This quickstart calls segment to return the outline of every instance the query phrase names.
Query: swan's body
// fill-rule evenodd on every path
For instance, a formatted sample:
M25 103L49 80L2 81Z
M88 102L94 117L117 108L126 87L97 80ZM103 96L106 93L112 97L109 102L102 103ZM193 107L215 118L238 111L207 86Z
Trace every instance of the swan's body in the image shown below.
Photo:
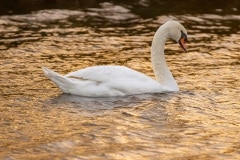
M174 92L180 90L176 82L167 66L165 59L164 52L164 46L167 38L171 38L179 42L182 47L186 50L184 42L187 33L185 28L179 23L175 21L168 21L159 28L155 34L153 39L151 51L151 59L153 68L157 81L148 76L144 74L126 67L122 66L98 66L90 67L70 73L64 76L60 75L57 73L43 66L43 70L46 76L50 79L65 93L83 96L96 97L123 96L128 95L148 93L153 93Z
M74 72L72 72L64 76L59 75L56 73L46 68L43 68L44 71L48 76L64 93L68 93L76 95L95 97L119 96L146 93L153 93L166 92L167 89L156 81L149 77L144 74L123 66L93 66L95 67L90 67Z

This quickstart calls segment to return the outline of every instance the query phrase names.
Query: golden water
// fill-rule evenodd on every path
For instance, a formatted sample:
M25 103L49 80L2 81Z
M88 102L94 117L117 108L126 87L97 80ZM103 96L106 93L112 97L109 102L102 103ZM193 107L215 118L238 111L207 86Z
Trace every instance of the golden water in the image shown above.
M181 15L157 16L153 18L141 18L121 7L117 15L107 14L100 9L90 9L86 11L54 10L45 10L22 15L0 16L0 23L1 37L0 42L0 92L0 159L135 159L218 159L240 159L240 59L240 36L239 25L240 16L236 15L200 14L191 15L187 14ZM99 98L87 98L62 94L60 90L43 75L40 67L45 66L63 74L89 66L113 64L127 66L151 76L153 76L150 64L150 45L152 37L158 26L168 19L175 19L181 22L187 28L189 36L188 45L188 53L184 53L175 42L169 41L165 49L167 62L180 86L180 93L129 96L125 97ZM104 24L96 14L106 15ZM107 3L110 10L114 7ZM92 17L93 21L84 22Z

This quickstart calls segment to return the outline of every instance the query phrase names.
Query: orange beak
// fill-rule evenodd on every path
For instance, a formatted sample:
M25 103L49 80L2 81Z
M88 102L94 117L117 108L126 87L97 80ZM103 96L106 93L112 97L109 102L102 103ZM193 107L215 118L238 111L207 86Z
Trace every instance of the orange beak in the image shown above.
M181 38L180 38L179 42L180 46L184 49L185 52L187 52L187 48L185 44L185 38L183 37Z

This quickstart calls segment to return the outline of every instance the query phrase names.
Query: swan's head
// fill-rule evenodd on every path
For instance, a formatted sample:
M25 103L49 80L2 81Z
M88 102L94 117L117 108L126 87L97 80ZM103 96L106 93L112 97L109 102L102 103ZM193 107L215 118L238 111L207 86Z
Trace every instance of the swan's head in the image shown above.
M184 51L188 51L187 50L185 43L187 40L187 32L183 25L182 26L179 22L175 21L169 21L162 25L162 27L164 27L167 31L167 37L171 38L177 42L184 50Z

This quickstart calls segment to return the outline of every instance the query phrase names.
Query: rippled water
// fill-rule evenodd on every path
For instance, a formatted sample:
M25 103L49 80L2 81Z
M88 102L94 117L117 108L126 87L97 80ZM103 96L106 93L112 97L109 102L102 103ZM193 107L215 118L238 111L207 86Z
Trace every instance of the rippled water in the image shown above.
M4 15L0 16L0 72L0 159L185 159L240 159L240 62L239 64L240 54L239 48L240 44L240 16L233 12L226 14L219 13L220 9L217 9L215 13L202 14L157 14L155 9L152 17L148 16L144 17L137 14L128 6L105 2L96 7L75 10L57 9L40 10L25 14ZM150 44L154 33L160 24L170 19L179 20L187 28L189 36L188 44L188 53L184 53L175 42L169 41L166 47L166 56L169 66L181 88L179 93L160 94L105 98L87 98L75 96L65 95L44 76L41 70L43 65L63 74L89 66L110 64L124 65L154 77L150 64ZM145 5L144 1L140 1Z

